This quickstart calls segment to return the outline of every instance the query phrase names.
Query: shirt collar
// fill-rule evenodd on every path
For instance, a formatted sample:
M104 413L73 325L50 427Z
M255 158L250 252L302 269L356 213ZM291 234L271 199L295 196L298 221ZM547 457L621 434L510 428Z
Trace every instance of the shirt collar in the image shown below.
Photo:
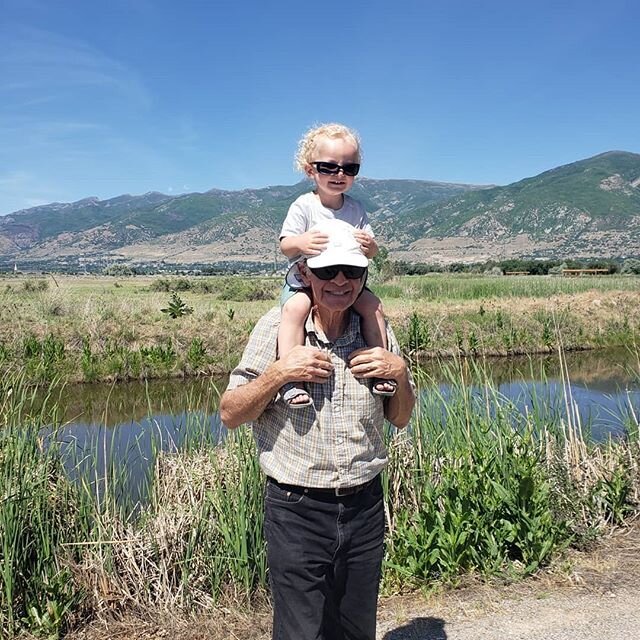
M356 338L360 331L360 320L358 315L350 309L350 317L345 332L333 343L329 341L323 331L315 326L313 319L313 311L310 312L305 323L305 330L308 335L314 335L316 343L328 346L332 344L339 346L352 343Z

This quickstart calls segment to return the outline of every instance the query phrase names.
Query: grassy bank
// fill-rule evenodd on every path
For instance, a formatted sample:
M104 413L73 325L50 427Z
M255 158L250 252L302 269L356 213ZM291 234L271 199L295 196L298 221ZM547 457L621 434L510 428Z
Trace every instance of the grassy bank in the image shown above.
M185 618L221 605L246 605L263 596L267 582L261 515L262 481L249 432L242 428L217 447L209 438L201 415L191 415L185 428L189 434L179 451L163 452L159 442L153 449L146 484L147 499L143 505L131 505L126 489L136 450L119 466L104 460L105 474L71 483L67 475L87 457L101 458L100 451L69 452L53 438L43 438L43 426L56 424L56 399L35 406L24 378L14 373L2 378L0 394L0 637L11 637L23 630L54 637L91 619L108 619L128 613L151 617L164 613ZM638 419L631 411L628 415L626 440L594 444L582 435L580 424L551 417L538 402L524 416L488 384L482 397L474 396L460 383L461 373L452 365L453 392L444 399L430 379L415 371L422 397L409 430L389 434L390 465L384 478L388 531L383 587L387 593L430 585L433 581L451 581L466 572L512 577L530 574L569 544L581 544L615 524L622 524L637 511L640 494Z
M122 279L107 277L84 278L43 276L39 277L4 277L0 282L0 371L19 366L30 381L46 381L58 377L79 381L97 381L227 373L237 361L255 322L268 308L277 304L280 278L181 278L141 277ZM571 278L543 276L499 277L441 274L430 276L403 276L383 284L372 282L407 354L456 356L462 354L502 355L572 349L634 344L639 332L640 278L618 276Z

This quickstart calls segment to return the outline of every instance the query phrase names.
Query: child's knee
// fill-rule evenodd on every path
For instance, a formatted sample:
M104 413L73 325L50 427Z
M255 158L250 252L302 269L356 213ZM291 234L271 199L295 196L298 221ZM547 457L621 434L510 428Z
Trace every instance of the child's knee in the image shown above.
M289 298L283 305L281 309L281 313L283 317L288 318L298 319L307 317L311 309L311 301L305 292L298 292Z
M381 300L370 291L365 289L356 302L354 306L357 312L363 315L374 315L381 318L384 318L384 309Z

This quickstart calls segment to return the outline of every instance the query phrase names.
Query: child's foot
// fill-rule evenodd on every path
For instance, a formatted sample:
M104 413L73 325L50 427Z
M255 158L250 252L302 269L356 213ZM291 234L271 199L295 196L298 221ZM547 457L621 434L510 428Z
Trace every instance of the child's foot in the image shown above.
M312 399L305 388L299 383L288 383L282 387L281 392L282 398L289 407L293 409L303 408L312 405L313 403Z
M375 379L373 386L373 392L375 395L388 396L393 396L396 392L397 386L397 382L394 380L389 380Z

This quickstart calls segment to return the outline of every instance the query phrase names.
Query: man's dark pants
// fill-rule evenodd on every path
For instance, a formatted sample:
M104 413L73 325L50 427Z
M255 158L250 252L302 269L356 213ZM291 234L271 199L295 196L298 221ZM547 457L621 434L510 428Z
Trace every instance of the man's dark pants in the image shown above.
M265 531L274 611L273 640L375 640L377 598L383 553L384 515L381 484L379 477L357 493L342 498L323 491L305 490L271 482L267 483L265 502Z

